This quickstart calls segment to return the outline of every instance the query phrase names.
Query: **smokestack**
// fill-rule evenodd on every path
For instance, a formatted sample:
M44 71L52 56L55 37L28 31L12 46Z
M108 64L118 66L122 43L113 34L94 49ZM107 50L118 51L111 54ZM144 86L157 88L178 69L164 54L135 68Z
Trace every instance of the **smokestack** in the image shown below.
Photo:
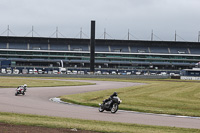
M91 31L90 46L90 72L94 72L95 57L95 21L91 21Z

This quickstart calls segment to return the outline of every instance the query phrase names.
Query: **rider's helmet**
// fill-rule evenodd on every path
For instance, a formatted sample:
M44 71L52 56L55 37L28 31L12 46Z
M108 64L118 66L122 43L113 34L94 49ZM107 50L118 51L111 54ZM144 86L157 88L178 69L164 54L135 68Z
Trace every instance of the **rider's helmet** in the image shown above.
M116 91L115 93L114 91L113 96L117 96L118 95Z
M24 83L24 87L27 87L26 83L25 85Z

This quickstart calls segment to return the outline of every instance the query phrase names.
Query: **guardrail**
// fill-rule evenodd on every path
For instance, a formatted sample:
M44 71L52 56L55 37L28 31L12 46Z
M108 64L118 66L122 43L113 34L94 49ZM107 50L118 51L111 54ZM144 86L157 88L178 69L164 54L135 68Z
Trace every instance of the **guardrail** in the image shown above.
M169 75L99 75L89 74L91 75L86 74L82 75L76 74L71 75L67 74L0 74L0 76L4 76L17 77L59 77L74 78L118 78L133 79L168 79L172 77Z

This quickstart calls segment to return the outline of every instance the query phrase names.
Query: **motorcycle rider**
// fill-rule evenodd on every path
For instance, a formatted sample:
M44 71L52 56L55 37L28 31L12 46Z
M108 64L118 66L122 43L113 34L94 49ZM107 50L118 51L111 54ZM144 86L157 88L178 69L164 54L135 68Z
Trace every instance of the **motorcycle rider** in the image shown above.
M23 86L25 92L27 89L27 85L25 84Z
M118 96L117 92L114 92L109 98L104 100L103 103L104 104L107 102L111 100L113 100L115 99L113 98Z
M99 112L103 112L104 110L109 111L111 111L111 113L116 113L118 109L118 105L122 102L118 96L117 92L115 92L107 99L103 100L103 103L101 104L99 103L100 108L99 106Z

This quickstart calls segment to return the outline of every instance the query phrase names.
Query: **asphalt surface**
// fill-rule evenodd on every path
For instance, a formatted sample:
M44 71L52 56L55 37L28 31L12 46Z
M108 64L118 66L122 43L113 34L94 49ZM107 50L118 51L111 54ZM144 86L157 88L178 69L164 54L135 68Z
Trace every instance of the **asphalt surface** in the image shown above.
M142 113L127 111L119 111L113 115L109 112L104 111L103 113L100 113L97 108L88 107L57 103L49 100L50 98L57 97L61 95L67 95L71 94L82 93L92 91L97 91L101 90L119 88L138 85L144 85L139 83L118 82L106 81L85 81L81 80L80 82L87 82L96 83L96 85L78 86L56 87L45 87L29 88L24 96L20 95L15 97L15 88L0 88L0 112L10 112L28 114L32 114L52 116L64 117L84 119L91 120L110 121L115 122L129 123L140 124L150 125L167 126L175 127L192 128L200 129L200 118L181 117L177 117L168 115L158 115L154 114ZM78 81L80 80L75 80Z

